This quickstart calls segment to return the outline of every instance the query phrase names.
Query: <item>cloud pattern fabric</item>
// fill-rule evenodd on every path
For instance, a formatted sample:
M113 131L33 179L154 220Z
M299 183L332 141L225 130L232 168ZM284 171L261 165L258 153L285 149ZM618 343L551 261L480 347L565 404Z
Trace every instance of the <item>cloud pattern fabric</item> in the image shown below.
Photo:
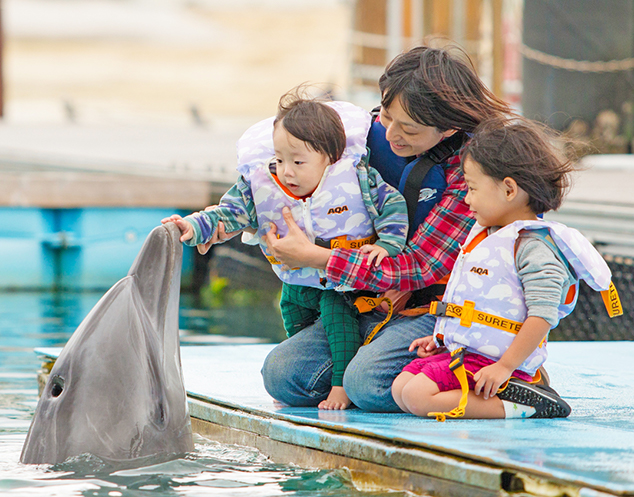
M611 273L607 264L599 253L581 233L560 223L548 221L518 221L500 229L487 237L468 253L461 251L447 286L443 301L463 305L466 300L473 301L477 310L509 320L522 322L526 319L527 313L522 287L515 265L515 243L521 231L547 228L554 243L569 263L578 279L583 279L593 289L599 291L608 289L611 279ZM450 351L463 347L497 361L509 347L516 334L473 322L470 327L461 326L458 318L442 317L437 322L434 334L444 336L444 343ZM532 376L546 359L547 352L545 343L533 352L519 368ZM486 228L476 223L462 247L467 247L472 240ZM572 312L576 303L576 299L573 303L560 305L558 310L560 319Z

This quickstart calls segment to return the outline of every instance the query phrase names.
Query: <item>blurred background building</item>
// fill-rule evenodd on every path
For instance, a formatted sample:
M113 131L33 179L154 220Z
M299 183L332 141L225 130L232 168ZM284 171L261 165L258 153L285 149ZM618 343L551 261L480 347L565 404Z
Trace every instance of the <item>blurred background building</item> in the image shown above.
M470 56L482 79L497 94L519 106L521 99L521 71L519 53L521 40L522 0L357 0L354 5L352 45L351 83L352 93L359 92L365 88L375 89L377 81L387 63L399 53L424 41L436 45L454 43L464 48Z
M302 82L318 83L321 92L372 107L378 102L377 81L388 61L402 51L425 41L435 44L457 43L469 53L482 79L497 95L502 96L530 117L541 119L562 130L572 126L573 132L594 136L603 152L628 152L634 127L631 70L634 66L634 3L630 0L403 0L41 0L2 0L3 50L3 112L6 122L30 122L125 123L205 126L210 129L244 128L250 122L273 113L280 94Z
M438 45L454 43L466 49L485 84L524 114L591 141L597 158L579 177L557 219L583 230L609 259L621 288L634 297L634 206L627 184L634 182L634 169L630 156L633 131L634 0L245 0L0 0L2 35L0 74L0 290L30 289L105 290L125 274L147 234L164 217L174 212L185 214L216 202L235 180L235 143L248 126L275 113L279 96L300 83L313 83L317 94L352 101L370 110L380 102L377 81L387 63L397 54L423 42ZM233 300L252 302L251 290L261 287L271 303L280 284L256 248L245 246L236 238L203 258L191 250L186 250L183 282L223 309L230 300L226 289L246 289ZM601 313L587 311L571 322L569 338L582 329L584 337L598 336L608 325L587 318ZM614 336L626 329L619 325Z
M603 2L578 0L357 0L354 5L352 37L351 92L358 95L369 89L373 99L377 80L386 64L398 53L425 40L438 44L454 42L465 48L470 55L481 77L493 92L511 102L526 116L544 121L561 130L569 130L575 135L592 139L596 151L606 153L630 153L633 132L634 58L634 3L629 0L611 0Z

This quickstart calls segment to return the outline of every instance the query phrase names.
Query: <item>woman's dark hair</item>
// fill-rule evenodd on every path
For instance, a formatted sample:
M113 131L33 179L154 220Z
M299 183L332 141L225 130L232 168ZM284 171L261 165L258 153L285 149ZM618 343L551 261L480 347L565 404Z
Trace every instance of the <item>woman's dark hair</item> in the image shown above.
M331 107L315 99L303 97L304 88L300 86L290 91L281 97L278 106L278 112L274 121L274 127L279 123L294 137L306 143L312 149L329 157L331 163L337 162L343 154L346 144L346 138L345 129L339 114Z
M387 109L397 97L406 112L415 122L434 127L442 132L453 129L472 132L478 124L488 118L513 114L508 104L494 95L480 80L468 55L460 47L435 48L420 46L399 55L389 63L378 82L382 97L381 105Z
M575 170L575 158L566 156L562 136L545 125L528 119L518 117L511 119L497 119L486 121L477 127L472 137L461 151L462 163L468 157L479 164L484 174L500 181L508 177L512 178L529 196L528 206L536 215L556 209L560 206L566 193L570 186L570 173Z

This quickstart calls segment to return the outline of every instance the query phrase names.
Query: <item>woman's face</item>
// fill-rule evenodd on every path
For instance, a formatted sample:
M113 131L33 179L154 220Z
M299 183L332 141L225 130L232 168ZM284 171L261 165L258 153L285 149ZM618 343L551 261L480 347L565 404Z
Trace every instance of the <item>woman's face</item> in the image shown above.
M406 113L402 106L399 98L395 98L389 107L381 107L380 116L380 122L386 129L386 138L390 144L392 151L397 155L403 157L417 156L427 151L437 144L443 139L454 134L456 130L449 130L441 133L437 128L420 124L415 121Z

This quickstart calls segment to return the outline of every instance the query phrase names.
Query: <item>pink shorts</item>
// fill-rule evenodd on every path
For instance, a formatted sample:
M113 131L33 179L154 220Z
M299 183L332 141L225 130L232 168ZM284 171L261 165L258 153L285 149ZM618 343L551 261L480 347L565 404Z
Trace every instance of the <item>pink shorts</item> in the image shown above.
M419 358L415 359L402 370L416 375L420 373L424 374L429 378L436 383L440 391L446 391L460 389L460 384L454 372L449 369L449 365L451 361L451 354L447 352L424 358ZM482 368L496 362L478 354L466 353L464 360L464 365L466 370L472 374L467 373L467 377L470 389L473 390L475 386L473 375ZM528 373L516 369L512 376L522 380L530 382L532 378Z

